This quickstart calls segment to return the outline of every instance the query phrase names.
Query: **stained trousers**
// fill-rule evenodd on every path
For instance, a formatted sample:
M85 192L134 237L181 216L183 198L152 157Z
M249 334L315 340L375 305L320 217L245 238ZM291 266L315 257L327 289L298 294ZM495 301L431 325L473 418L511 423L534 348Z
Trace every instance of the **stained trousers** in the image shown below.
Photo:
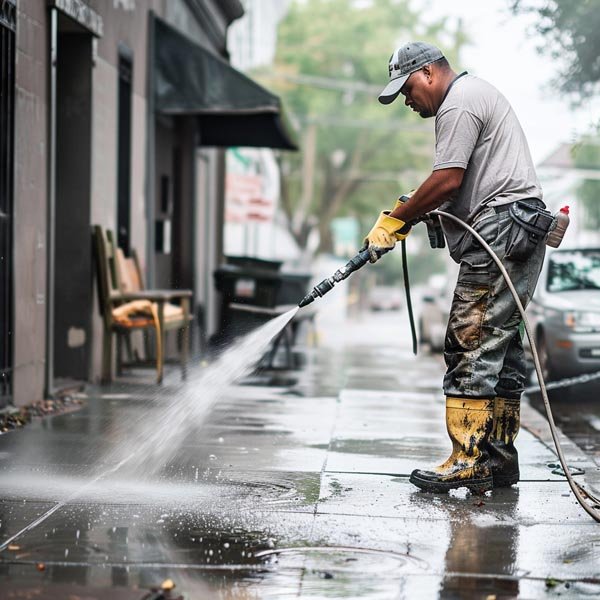
M451 307L445 340L444 356L447 369L443 384L445 396L467 398L493 398L497 396L519 399L526 382L526 365L519 327L521 317L513 297L498 267L480 243L471 236L472 240L461 258L459 273ZM542 239L525 261L514 261L505 257L507 243L513 222L508 211L494 208L485 208L475 219L472 226L491 247L507 270L523 306L527 306L535 290L545 254L545 245Z

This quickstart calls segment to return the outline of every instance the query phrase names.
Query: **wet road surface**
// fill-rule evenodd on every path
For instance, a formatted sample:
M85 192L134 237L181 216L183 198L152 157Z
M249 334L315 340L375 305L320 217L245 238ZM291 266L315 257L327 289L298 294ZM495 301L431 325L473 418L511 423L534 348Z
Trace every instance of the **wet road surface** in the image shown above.
M158 396L155 389L133 383L89 390L87 404L81 411L39 421L25 429L0 436L0 598L87 598L140 599L168 577L178 586L170 597L201 598L546 598L600 597L600 529L577 504L564 480L549 467L557 459L546 443L545 423L532 408L523 407L524 429L517 440L523 480L515 487L475 497L461 490L445 497L419 492L407 480L414 467L436 464L448 455L439 357L410 354L404 317L384 312L323 332L321 347L307 351L305 365L300 371L257 374L229 390L202 425L188 427L175 455L153 476L113 468L111 449L122 441L123 424L143 416L160 422L166 399L182 392L175 379L168 379ZM597 469L576 446L566 445L570 464L581 466L594 486Z
M557 390L550 392L550 399L556 421L560 428L587 454L600 466L600 382L596 381L574 386L565 390ZM531 394L531 402L538 410L543 411L543 404L539 394Z

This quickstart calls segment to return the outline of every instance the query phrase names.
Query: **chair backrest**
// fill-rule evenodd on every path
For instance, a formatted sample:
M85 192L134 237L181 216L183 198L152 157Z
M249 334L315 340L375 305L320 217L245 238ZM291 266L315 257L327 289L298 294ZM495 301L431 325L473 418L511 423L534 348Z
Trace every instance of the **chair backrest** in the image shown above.
M142 290L146 289L145 288L144 278L140 260L139 261L139 256L135 248L131 248L131 259L135 265L135 269L137 273L137 278L139 282L140 288Z
M110 232L106 231L98 224L93 227L93 235L96 260L99 301L100 309L106 324L110 324L112 319L112 304L111 300L117 298L122 294L118 271L116 265L114 246Z
M118 280L120 283L122 293L130 293L142 291L144 289L139 268L134 257L126 257L122 249L118 247L115 250L116 265L118 273Z

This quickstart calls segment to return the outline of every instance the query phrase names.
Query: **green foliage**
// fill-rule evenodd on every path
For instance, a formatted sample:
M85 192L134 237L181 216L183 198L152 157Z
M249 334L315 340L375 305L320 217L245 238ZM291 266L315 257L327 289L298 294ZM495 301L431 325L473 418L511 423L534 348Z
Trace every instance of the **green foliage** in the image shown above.
M558 65L563 65L560 73L555 80L556 85L563 91L581 99L588 97L597 92L600 82L600 35L600 0L594 0L532 0L512 0L512 7L515 13L535 13L539 18L535 29L545 37L545 44L539 49L554 58Z
M287 109L301 128L302 153L282 155L282 203L287 215L291 231L301 248L305 248L312 229L318 228L320 241L318 252L332 252L330 222L334 217L354 216L361 224L361 229L366 233L380 210L390 208L398 196L420 184L430 171L433 151L433 120L424 121L404 107L401 99L390 106L383 106L376 99L388 80L387 66L390 55L398 44L415 39L429 41L442 47L450 61L454 62L463 39L462 32L450 29L444 20L431 24L423 24L407 0L296 0L280 25L274 70L255 74L281 96ZM451 39L451 48L441 43L442 33L444 40ZM314 141L314 154L311 150L311 134ZM314 155L314 171L309 167Z
M594 230L600 229L600 180L595 180L589 179L582 182L577 189L577 196L580 208L583 212L582 221L587 229ZM573 159L575 167L586 169L600 169L600 138L590 136L582 139L580 143L575 146L573 150Z

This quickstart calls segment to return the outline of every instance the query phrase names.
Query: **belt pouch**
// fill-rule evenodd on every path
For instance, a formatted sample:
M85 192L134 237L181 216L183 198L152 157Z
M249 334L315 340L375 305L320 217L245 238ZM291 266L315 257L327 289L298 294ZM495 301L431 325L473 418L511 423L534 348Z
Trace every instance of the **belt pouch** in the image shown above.
M525 261L533 252L539 243L544 241L553 222L553 215L539 205L539 200L531 201L514 201L509 208L509 212L512 222L507 241L505 258L515 261Z

